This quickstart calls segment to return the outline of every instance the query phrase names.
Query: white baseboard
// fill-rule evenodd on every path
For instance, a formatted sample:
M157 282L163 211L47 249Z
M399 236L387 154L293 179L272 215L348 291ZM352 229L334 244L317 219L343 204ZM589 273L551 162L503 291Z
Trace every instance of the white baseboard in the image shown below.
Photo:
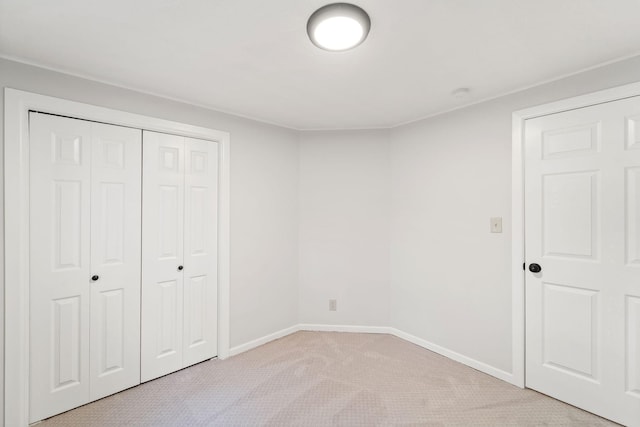
M299 324L298 326L299 330L310 331L335 332L367 333L376 333L389 334L391 329L387 327L373 326L347 325L314 324Z
M321 324L298 324L229 349L230 357L260 346L274 340L291 334L300 331L342 332L359 333L374 333L389 334L434 352L482 372L512 384L518 385L513 374L474 359L394 328L382 326L336 325Z
M241 345L230 348L229 352L229 356L234 356L252 349L267 343L274 340L278 339L296 332L299 330L299 325L295 325L256 339Z
M492 366L438 345L412 335L394 328L389 328L390 334L429 350L482 372L512 384L516 384L513 374L502 370Z

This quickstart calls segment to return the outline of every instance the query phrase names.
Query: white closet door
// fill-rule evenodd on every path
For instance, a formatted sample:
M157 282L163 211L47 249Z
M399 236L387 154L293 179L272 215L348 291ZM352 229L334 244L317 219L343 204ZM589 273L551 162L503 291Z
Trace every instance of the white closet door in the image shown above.
M147 381L213 357L217 354L217 219L218 154L217 143L171 135L144 131L143 154L143 276L142 311L142 380Z
M217 212L218 152L216 143L189 138L185 138L185 186L184 293L184 335L183 340L184 348L183 365L188 366L213 357L217 354Z
M90 222L91 122L33 113L30 116L30 366L30 422L34 422L83 404L89 400L90 278Z
M132 386L139 383L140 313L140 287L141 131L80 120L35 113L30 115L31 176L30 201L31 206L30 231L31 262L30 273L30 420L34 422Z
M150 380L182 368L183 310L183 275L181 269L183 262L184 208L184 138L176 136L143 131L143 229L142 318L141 375L142 382Z
M95 400L140 383L140 324L141 216L141 130L102 124L92 123L91 248L91 274L100 277L91 283L91 364L90 399Z

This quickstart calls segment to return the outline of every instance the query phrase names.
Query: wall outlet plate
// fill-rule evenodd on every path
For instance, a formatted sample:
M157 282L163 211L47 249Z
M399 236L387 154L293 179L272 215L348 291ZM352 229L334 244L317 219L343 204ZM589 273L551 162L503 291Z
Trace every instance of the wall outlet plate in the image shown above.
M329 299L329 311L337 311L337 299Z
M491 233L502 233L502 217L492 217L490 220L490 229Z

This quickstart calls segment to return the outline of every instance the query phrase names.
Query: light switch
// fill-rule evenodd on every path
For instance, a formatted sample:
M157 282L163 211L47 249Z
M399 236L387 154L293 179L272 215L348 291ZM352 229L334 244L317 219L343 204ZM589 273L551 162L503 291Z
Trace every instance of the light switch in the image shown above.
M490 220L490 229L491 233L502 233L502 218L500 217L492 217Z

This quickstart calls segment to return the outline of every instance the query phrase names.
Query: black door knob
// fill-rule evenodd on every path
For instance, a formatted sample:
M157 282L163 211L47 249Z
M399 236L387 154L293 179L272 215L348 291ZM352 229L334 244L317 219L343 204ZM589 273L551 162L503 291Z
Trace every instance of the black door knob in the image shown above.
M529 271L533 273L537 273L541 272L542 269L540 265L536 263L533 263L529 265Z
M184 267L181 265L179 265L178 268L179 271L182 271Z
M91 278L92 281L97 281L99 280L99 276L97 275L93 275Z

